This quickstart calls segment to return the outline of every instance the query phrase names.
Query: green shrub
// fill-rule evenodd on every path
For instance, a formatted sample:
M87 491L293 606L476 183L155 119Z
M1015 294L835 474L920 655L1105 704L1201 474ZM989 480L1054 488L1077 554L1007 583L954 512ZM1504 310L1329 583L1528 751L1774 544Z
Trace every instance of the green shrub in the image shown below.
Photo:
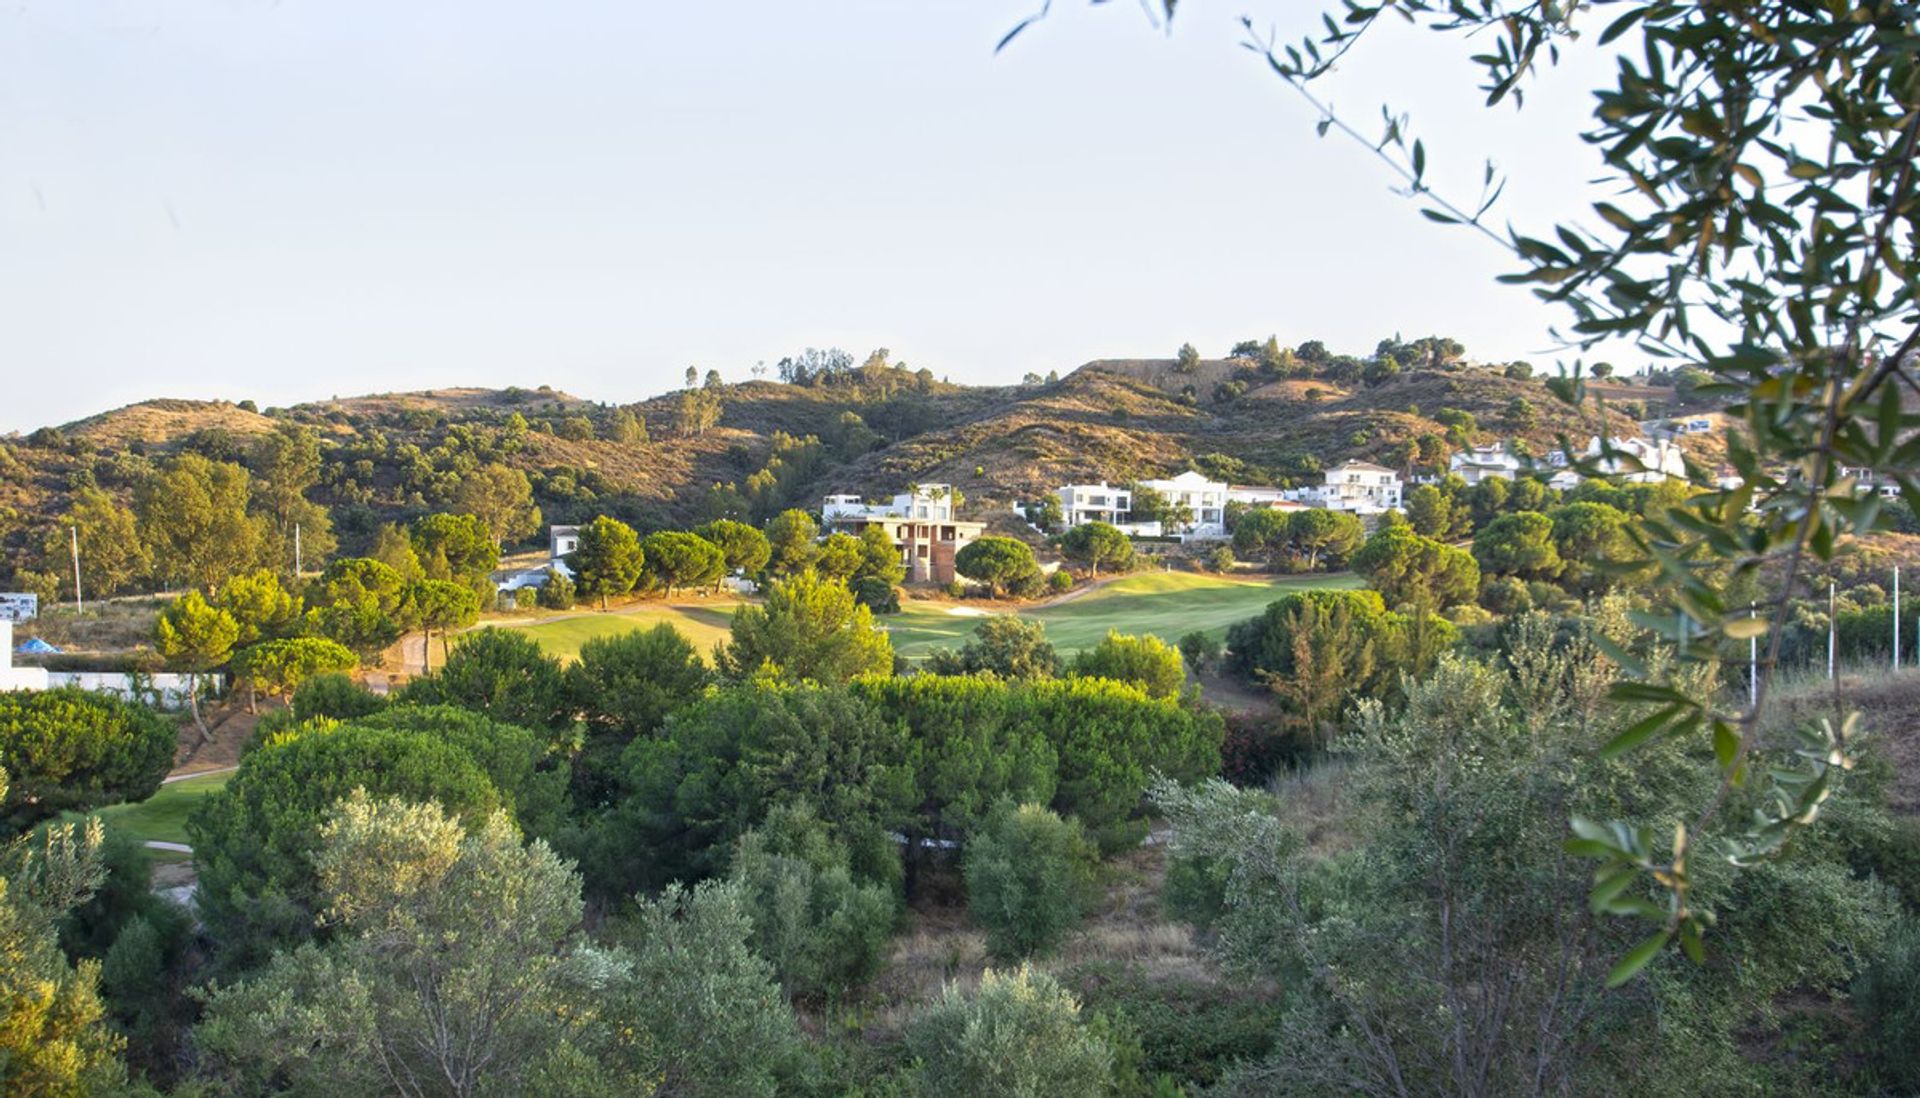
M334 673L317 676L303 684L293 693L291 705L294 721L303 722L322 717L345 721L375 713L386 707L386 699L357 684L346 674Z
M1044 624L1009 614L996 614L985 618L974 628L973 636L960 650L936 649L929 656L926 669L936 675L959 675L989 672L1004 679L1052 678L1061 672L1062 664L1053 646L1046 640Z
M1525 613L1533 609L1534 601L1527 584L1516 577L1506 576L1488 580L1480 594L1479 604L1492 613L1507 616Z
M542 608L554 610L568 610L574 607L577 597L577 586L571 578L551 568L538 593L539 604Z
M1165 698L1178 696L1185 684L1186 674L1181 652L1152 634L1124 635L1111 630L1094 648L1080 653L1073 663L1073 674L1083 677L1107 679L1139 685L1149 696Z
M1186 664L1198 674L1211 670L1218 662L1223 652L1223 641L1203 631L1196 630L1183 635L1178 642L1178 649Z
M72 686L48 691L0 693L0 765L10 777L10 790L0 805L0 836L24 830L37 822L67 810L82 811L101 805L144 800L156 791L173 762L178 738L173 724L146 706Z
M1883 1083L1900 1093L1913 1093L1920 1089L1920 923L1908 918L1889 934L1853 986L1853 1003L1867 1035L1866 1046L1871 1050Z
M1064 569L1059 569L1050 574L1047 581L1049 589L1055 593L1064 593L1074 588L1074 577Z
M409 682L395 699L398 704L427 706L451 705L477 712L502 722L525 728L547 728L565 725L570 718L562 668L558 661L546 655L533 639L520 630L488 628L466 635L455 647L442 668Z
M540 750L530 733L452 711L426 712L397 707L363 719L385 725L294 728L245 756L228 786L206 798L188 818L187 830L199 875L198 910L229 962L244 965L265 959L271 949L309 936L320 899L312 858L320 843L320 827L338 801L359 787L373 796L436 802L467 819L480 819L512 797L489 776L489 766L504 776L519 768L528 794L539 792L532 779L532 760ZM474 722L473 736L461 735L452 723L459 717Z
M536 587L520 587L513 592L513 604L515 609L521 611L528 611L538 608L540 593Z
M950 599L961 599L967 597L968 587L962 580L956 579L947 584L944 588L944 592Z
M1100 1033L1087 1026L1077 1001L1051 977L1024 967L1008 973L986 970L976 992L970 996L949 985L938 1003L926 1011L911 1029L908 1045L919 1061L916 1083L922 1098L1095 1098L1111 1093L1115 1053Z
M968 841L963 862L970 914L986 930L989 950L1002 958L1018 958L1052 950L1079 924L1091 900L1096 853L1077 820L1064 819L1040 805L1002 802L990 813L981 829Z
M789 997L810 999L835 996L864 984L878 970L897 911L894 893L886 884L862 882L854 878L845 846L835 841L804 803L772 808L761 825L740 838L729 874L738 887L754 928L750 944L771 966Z
M1271 1051L1280 1022L1280 1005L1274 997L1230 981L1189 982L1169 979L1136 967L1103 962L1075 968L1065 981L1080 992L1085 1008L1117 1019L1139 1049L1137 1071L1146 1080L1172 1079L1188 1085L1213 1086L1234 1065L1258 1060Z
M848 583L857 603L868 607L874 614L894 614L900 611L898 590L895 584L884 577L869 575L855 577Z

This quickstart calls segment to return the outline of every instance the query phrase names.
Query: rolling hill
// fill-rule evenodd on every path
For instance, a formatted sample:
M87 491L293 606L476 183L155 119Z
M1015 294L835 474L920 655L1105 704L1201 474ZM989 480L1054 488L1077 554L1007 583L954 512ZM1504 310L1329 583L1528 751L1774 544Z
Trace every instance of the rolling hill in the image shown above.
M800 384L762 380L672 392L620 407L549 389L447 389L338 398L280 409L217 401L153 400L0 441L0 573L40 565L39 550L75 489L91 485L125 496L154 461L183 448L241 461L252 438L287 423L311 427L322 441L323 474L309 497L332 508L344 550L358 549L379 524L446 506L464 471L494 461L525 471L549 521L575 521L603 511L647 527L690 523L729 509L760 517L785 505L811 506L828 491L886 495L915 480L951 482L966 495L965 512L1015 531L1007 505L1072 480L1122 480L1177 472L1191 465L1239 482L1312 482L1320 468L1354 457L1405 468L1411 446L1518 438L1544 453L1561 433L1582 442L1598 425L1592 414L1565 407L1537 380L1458 362L1363 381L1351 357L1346 368L1264 370L1238 357L1181 364L1169 358L1091 361L1055 380L1008 386L960 386L884 364L845 370L826 383ZM623 419L644 420L646 438L621 440ZM1612 413L1612 430L1633 432L1629 416ZM709 406L705 418L687 415L691 401ZM1665 402L1667 391L1644 389L1650 402Z

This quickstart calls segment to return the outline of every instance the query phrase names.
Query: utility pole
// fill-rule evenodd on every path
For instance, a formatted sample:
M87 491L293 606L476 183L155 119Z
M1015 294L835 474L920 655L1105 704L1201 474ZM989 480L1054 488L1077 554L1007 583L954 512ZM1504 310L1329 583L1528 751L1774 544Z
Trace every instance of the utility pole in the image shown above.
M295 548L296 560L295 579L299 578L303 572L301 529L301 524L296 521L295 538Z
M1757 707L1757 635L1750 636L1749 645L1749 701L1750 709ZM1750 617L1757 617L1757 605L1750 602Z
M1892 667L1897 672L1901 665L1901 628L1900 611L1901 607L1900 590L1900 570L1897 565L1893 571L1893 626Z
M1835 618L1836 602L1836 585L1830 581L1829 592L1829 617L1828 676L1831 681L1836 675L1837 653L1837 622Z
M77 535L77 524L70 527L72 561L73 565L75 590L76 615L83 613L83 596L81 582L80 562Z

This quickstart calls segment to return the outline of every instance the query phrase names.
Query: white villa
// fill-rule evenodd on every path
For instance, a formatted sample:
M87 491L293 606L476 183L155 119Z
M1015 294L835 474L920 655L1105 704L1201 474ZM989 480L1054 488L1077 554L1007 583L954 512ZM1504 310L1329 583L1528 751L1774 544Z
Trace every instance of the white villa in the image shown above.
M1096 522L1120 525L1132 510L1132 492L1128 488L1111 486L1103 481L1096 484L1067 485L1054 490L1061 506L1064 526L1071 527Z
M509 594L528 587L537 588L545 584L549 570L572 579L575 575L563 559L579 547L580 528L576 525L551 525L549 529L549 558L546 563L496 574L496 588L498 592Z
M1502 444L1496 443L1453 454L1449 460L1449 473L1461 476L1470 487L1488 479L1497 478L1512 481L1518 477L1523 463Z
M1332 510L1348 511L1357 514L1376 514L1402 507L1403 484L1398 473L1392 469L1369 462L1350 460L1327 470L1322 486L1299 490L1296 496L1300 501Z
M1197 540L1218 539L1227 537L1225 522L1225 506L1228 500L1228 484L1212 481L1196 471L1190 470L1170 479L1142 480L1140 484L1161 494L1170 506L1187 508L1191 521L1179 525L1175 531Z
M1683 453L1677 445L1666 439L1650 442L1643 438L1610 439L1610 448L1615 452L1613 456L1602 457L1603 445L1600 437L1593 437L1585 451L1585 458L1596 460L1601 475L1617 476L1626 483L1656 483L1671 477L1684 477L1686 473Z

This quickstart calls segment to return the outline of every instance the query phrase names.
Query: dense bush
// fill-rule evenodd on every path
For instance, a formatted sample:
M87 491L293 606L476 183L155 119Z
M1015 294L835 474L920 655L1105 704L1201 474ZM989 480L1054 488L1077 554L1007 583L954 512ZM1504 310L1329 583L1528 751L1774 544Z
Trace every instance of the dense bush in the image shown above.
M986 971L972 996L949 984L939 1001L914 1023L907 1045L918 1061L918 1093L926 1098L1100 1098L1111 1093L1115 1053L1102 1036L1088 1027L1076 999L1049 976L1024 967L1010 972Z
M1192 668L1196 675L1206 673L1217 664L1224 650L1223 641L1202 630L1193 630L1181 636L1177 646L1188 667Z
M323 717L344 721L378 712L386 706L386 699L361 686L344 674L326 674L310 679L294 692L291 703L294 719L303 722Z
M1013 614L997 614L985 618L974 628L973 635L959 650L935 649L928 658L928 670L938 675L956 675L988 672L1005 679L1048 678L1060 674L1062 662L1051 643L1047 641L1043 622L1025 620Z
M917 801L914 769L905 731L866 701L842 689L755 682L719 691L671 716L659 736L635 739L621 757L624 795L597 825L583 864L590 888L617 897L677 880L693 880L720 872L732 844L776 805L806 799L831 831L859 849L872 849L860 841L868 831L903 826Z
M143 800L155 793L174 760L178 734L171 723L146 706L74 687L46 691L0 693L0 765L11 777L10 793L0 804L0 837L67 810L83 810L100 805Z
M1065 820L1038 804L1017 805L1003 800L967 842L963 862L969 913L986 931L989 951L1003 959L1017 959L1051 951L1080 923L1091 900L1096 853L1077 820Z
M1920 1092L1920 922L1907 918L1894 930L1873 955L1852 989L1853 1002L1868 1036L1866 1043L1884 1085L1899 1093Z
M739 679L767 672L789 682L839 683L864 674L886 674L892 672L894 653L886 632L874 624L872 610L858 602L844 583L823 579L811 569L773 584L763 606L745 606L734 613L730 640L718 653L722 672Z
M451 705L481 713L501 722L527 728L562 727L570 718L565 680L559 662L543 653L537 642L520 630L487 628L468 635L456 645L442 669L408 682L395 699L399 705Z
M269 948L302 938L311 931L319 900L312 858L319 845L319 828L337 801L359 787L374 795L434 801L467 818L477 818L502 805L503 796L470 753L432 733L346 725L336 728L295 730L247 755L225 788L205 799L188 818L187 830L199 876L198 911L230 963L243 966L266 958Z
M894 614L900 611L899 593L896 584L880 576L854 576L849 583L849 587L856 601L876 614Z
M547 573L545 581L538 589L538 602L542 608L561 611L573 609L577 598L575 581L570 577L551 567Z
M1280 1012L1273 996L1232 981L1175 981L1140 967L1101 963L1075 967L1067 983L1080 990L1085 1008L1113 1015L1125 1022L1140 1046L1139 1073L1149 1080L1167 1078L1202 1087L1215 1085L1234 1066L1263 1057L1272 1047Z
M1173 699L1147 697L1138 687L1097 679L1036 680L1013 683L923 675L906 679L862 680L854 691L874 701L882 713L905 726L917 758L920 811L912 825L950 836L969 830L998 798L1047 804L1062 814L1076 816L1108 851L1136 843L1144 833L1142 793L1154 772L1200 777L1218 772L1222 724L1217 714L1186 708Z
M1180 651L1151 634L1125 635L1110 630L1094 648L1081 652L1071 667L1076 676L1105 679L1138 685L1151 697L1177 697L1186 683L1186 670Z
M878 968L898 909L894 891L890 884L856 879L847 852L802 802L773 808L759 826L742 836L731 861L730 879L736 884L753 925L752 947L769 963L789 996L806 999L838 995L864 984Z

